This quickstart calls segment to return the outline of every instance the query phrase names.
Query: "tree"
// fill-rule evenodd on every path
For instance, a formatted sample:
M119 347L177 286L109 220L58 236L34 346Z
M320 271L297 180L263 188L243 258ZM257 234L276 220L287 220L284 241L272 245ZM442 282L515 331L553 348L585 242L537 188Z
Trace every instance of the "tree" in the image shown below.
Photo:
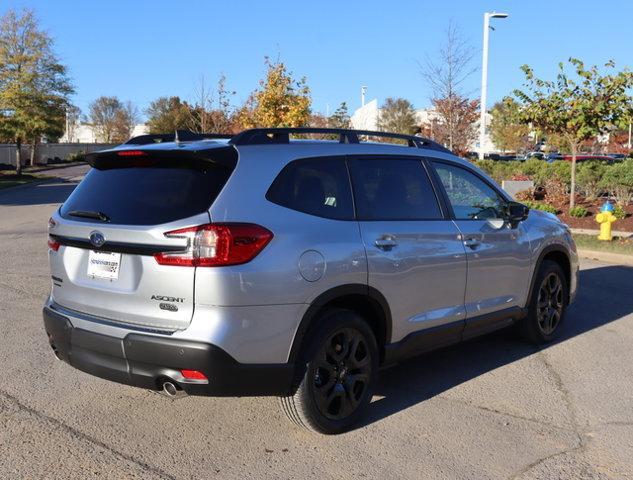
M176 95L171 97L160 97L150 103L146 111L148 119L147 123L150 133L170 133L176 130L188 128L188 123L191 112L191 108L186 102L182 102Z
M24 10L19 14L10 9L4 16L0 17L0 138L16 143L16 173L21 174L22 169L21 146L23 142L37 143L43 135L56 136L63 128L69 95L73 93L73 88L68 78L66 67L59 63L53 49L53 42L50 36L39 29L37 19L31 10Z
M545 133L560 136L569 147L572 157L569 207L573 207L575 203L576 171L576 157L582 143L610 130L621 123L630 110L631 100L626 91L633 85L633 75L626 69L616 73L614 61L610 61L605 64L606 74L601 74L596 65L586 69L583 62L574 58L569 58L569 65L573 71L572 76L566 71L564 63L560 63L556 80L550 81L540 79L535 76L532 68L527 65L521 67L525 75L525 90L515 90L514 94L520 102L523 121Z
M311 105L310 91L305 78L294 80L292 73L287 71L285 64L279 61L271 62L267 57L265 61L267 69L266 78L260 81L260 88L252 93L246 103L237 113L237 119L242 128L269 127L299 127L307 125L310 121Z
M416 131L417 123L416 114L412 104L408 100L401 98L390 98L386 99L380 110L377 123L378 130L383 131L405 134L412 134Z
M450 97L438 99L433 99L433 107L439 119L433 127L434 139L442 144L447 145L449 149L459 155L466 155L470 147L477 137L476 121L479 116L479 100L470 100L465 97L454 95Z
M464 83L476 70L472 65L474 50L462 37L458 28L450 21L446 33L446 41L440 48L436 58L427 57L425 64L420 64L422 77L426 80L432 92L431 101L436 110L438 116L437 123L442 126L441 130L442 136L434 138L445 145L451 150L467 151L468 147L463 145L465 132L469 145L476 137L473 125L477 118L477 114L471 119L470 110L477 104L469 99L462 89ZM471 124L464 123L467 118ZM433 131L439 131L434 125Z
M350 127L350 123L351 121L346 102L342 102L333 114L328 118L327 125L330 128L346 129Z
M491 111L492 119L490 126L490 131L491 137L496 147L505 152L510 151L517 152L526 148L529 142L529 127L521 120L520 105L511 97L506 97L494 105Z
M121 143L130 138L133 129L138 117L138 111L131 102L122 103L117 97L111 97L103 96L98 98L90 104L90 121L95 126L98 140L105 143Z
M222 73L219 78L215 92L207 87L205 77L201 76L200 80L195 90L193 105L189 110L188 128L195 132L205 133L209 132L220 133L230 133L233 129L233 121L234 111L231 105L231 98L236 92L230 91L226 88L226 76Z

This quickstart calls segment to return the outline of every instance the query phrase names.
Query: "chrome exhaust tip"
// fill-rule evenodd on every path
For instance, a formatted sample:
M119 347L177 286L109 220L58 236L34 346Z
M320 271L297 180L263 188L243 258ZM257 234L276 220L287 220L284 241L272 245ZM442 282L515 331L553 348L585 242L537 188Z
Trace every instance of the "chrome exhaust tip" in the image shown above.
M166 380L162 385L162 393L168 397L174 399L181 398L187 396L187 393L181 388L172 382Z

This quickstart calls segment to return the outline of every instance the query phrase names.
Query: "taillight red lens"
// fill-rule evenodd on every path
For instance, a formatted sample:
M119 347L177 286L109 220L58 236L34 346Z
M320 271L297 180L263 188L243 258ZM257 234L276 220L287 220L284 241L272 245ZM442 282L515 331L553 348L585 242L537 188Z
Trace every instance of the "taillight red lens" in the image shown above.
M54 251L58 251L60 247L60 243L55 240L51 237L49 235L48 240L48 242L47 242L49 249L53 250Z
M258 225L252 224L228 223L217 223L165 232L165 236L172 238L188 238L188 246L185 252L165 252L154 254L155 258L160 265L194 266L225 266L242 264L250 261L260 253L273 237L272 232Z
M201 372L196 370L192 370L182 369L181 373L185 379L190 380L195 380L204 381L209 379Z

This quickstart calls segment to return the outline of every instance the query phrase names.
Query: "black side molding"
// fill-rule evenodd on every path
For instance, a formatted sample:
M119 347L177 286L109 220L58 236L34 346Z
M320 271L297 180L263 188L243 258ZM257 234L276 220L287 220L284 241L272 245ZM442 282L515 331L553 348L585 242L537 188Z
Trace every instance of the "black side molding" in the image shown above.
M396 363L402 360L474 338L511 325L527 314L527 310L519 307L512 307L502 310L470 318L465 321L457 321L411 333L399 341L386 345L384 362L385 366Z
M411 333L401 340L385 346L384 366L396 363L405 359L461 342L465 322L461 320Z

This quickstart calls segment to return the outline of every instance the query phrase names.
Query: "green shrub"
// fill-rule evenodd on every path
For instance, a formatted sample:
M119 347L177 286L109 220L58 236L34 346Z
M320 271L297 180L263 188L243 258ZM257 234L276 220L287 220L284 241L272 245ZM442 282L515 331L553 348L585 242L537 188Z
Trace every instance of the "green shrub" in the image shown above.
M74 152L69 154L66 158L67 161L72 162L76 162L85 161L85 154L82 150L78 152Z
M575 206L569 210L569 215L576 218L583 218L588 215L588 211L585 207L581 206Z
M571 183L571 162L564 160L558 160L548 164L548 168L544 172L546 176L545 180L552 178L558 180L564 184L569 187Z
M540 176L543 169L547 167L548 164L542 160L535 158L531 158L521 163L521 169L522 173L531 177L536 177Z
M522 202L531 209L535 210L539 210L554 214L557 215L558 211L555 207L549 204L531 201Z
M615 205L614 207L613 214L618 220L622 220L622 219L626 218L626 212L624 208L620 205Z
M618 203L626 204L630 203L633 198L633 159L628 159L624 161L613 165L607 168L598 185L608 191L616 197Z
M598 197L602 190L600 183L607 170L612 167L601 161L588 161L577 163L576 182L579 188L580 192L584 194L588 199L594 199Z
M494 176L493 175L495 164L496 162L492 160L488 159L485 159L481 160L477 160L473 162L476 166L482 170L490 176Z
M479 160L474 162L474 164L485 172L499 184L504 180L510 180L515 173L522 173L520 170L520 162L512 161L503 161L486 159L484 160Z

